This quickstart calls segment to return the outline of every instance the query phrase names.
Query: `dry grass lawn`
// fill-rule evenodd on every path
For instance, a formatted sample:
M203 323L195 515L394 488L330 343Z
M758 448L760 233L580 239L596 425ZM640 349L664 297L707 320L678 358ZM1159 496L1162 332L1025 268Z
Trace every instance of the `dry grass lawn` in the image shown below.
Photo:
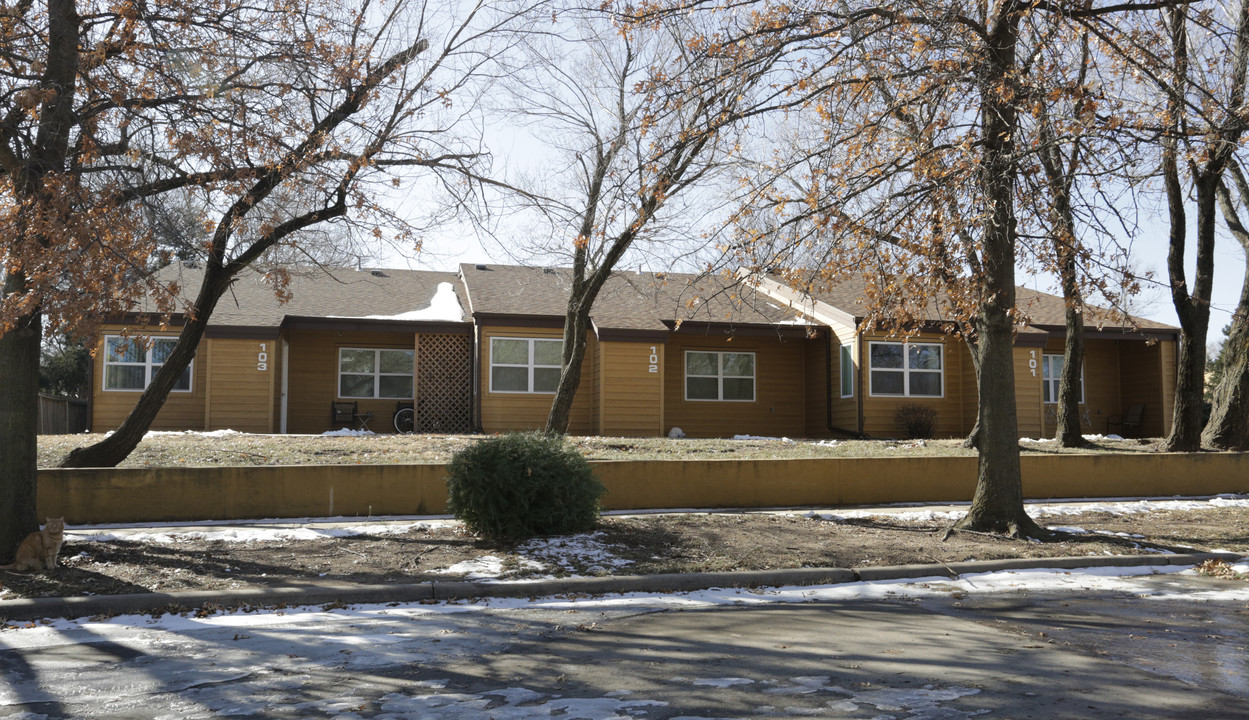
M351 436L155 433L149 435L120 467L198 467L220 465L388 464L446 463L455 452L489 435L389 435ZM839 457L936 456L973 456L975 452L961 447L961 440L896 441L888 440L687 439L599 437L573 437L569 439L589 460L788 459ZM1053 442L1020 442L1024 453L1153 452L1155 440L1117 440L1097 439L1091 449L1062 449ZM67 451L100 440L100 434L40 436L39 461L40 467L55 467Z

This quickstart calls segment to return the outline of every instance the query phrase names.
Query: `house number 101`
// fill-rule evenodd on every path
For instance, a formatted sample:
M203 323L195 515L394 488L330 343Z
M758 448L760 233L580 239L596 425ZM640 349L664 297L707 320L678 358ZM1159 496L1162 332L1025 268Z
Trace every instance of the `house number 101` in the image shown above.
M650 353L648 360L649 365L648 370L649 373L658 373L658 355L656 346L650 346Z
M258 352L257 363L257 371L267 371L269 355L268 355L266 342L265 343L260 344L260 351Z
M1037 366L1036 351L1031 349L1030 353L1029 368L1031 372L1031 375L1035 377L1037 373Z

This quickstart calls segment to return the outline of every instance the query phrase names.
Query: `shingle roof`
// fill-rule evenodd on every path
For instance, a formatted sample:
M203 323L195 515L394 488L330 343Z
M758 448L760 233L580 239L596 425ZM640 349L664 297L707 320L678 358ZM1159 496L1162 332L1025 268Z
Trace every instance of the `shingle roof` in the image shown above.
M1016 290L1016 305L1028 316L1030 326L1048 328L1060 328L1065 326L1066 302L1062 297L1020 286ZM836 308L861 320L867 315L866 280L861 276L846 276L833 284L816 288L810 293L814 299ZM1179 332L1179 328L1144 318L1132 317L1135 325L1118 320L1112 311L1104 308L1089 306L1086 312L1085 323L1089 330L1097 329L1126 331L1139 330L1169 333ZM938 321L948 319L940 311L935 302L929 302L927 319ZM772 278L781 283L786 282L779 278Z
M793 313L752 288L720 275L617 272L606 282L590 314L594 325L600 329L664 331L673 321L739 324L776 324L793 321ZM516 315L550 317L564 317L572 272L566 268L543 268L509 265L466 265L461 265L461 274L467 287L471 312L475 315Z
M326 269L311 268L292 271L289 289L293 297L285 305L279 302L270 286L263 281L263 274L249 269L240 274L218 303L209 322L211 327L278 327L286 316L303 317L362 317L395 316L429 307L440 285L450 282L458 298L462 311L458 322L470 322L467 313L467 298L456 273L390 269L380 270ZM158 270L157 279L166 284L176 280L181 288L181 296L190 300L197 293L204 274L203 268L174 264ZM146 298L134 308L135 312L153 312L155 306Z

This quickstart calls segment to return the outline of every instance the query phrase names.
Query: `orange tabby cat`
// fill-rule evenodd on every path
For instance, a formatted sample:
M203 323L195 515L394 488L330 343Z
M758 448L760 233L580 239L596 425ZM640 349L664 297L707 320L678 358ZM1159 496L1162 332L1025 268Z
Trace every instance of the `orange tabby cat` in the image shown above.
M56 566L56 558L64 540L64 518L48 518L46 526L42 530L29 534L18 547L14 562L7 565L0 565L0 569L24 571L30 570L51 569Z

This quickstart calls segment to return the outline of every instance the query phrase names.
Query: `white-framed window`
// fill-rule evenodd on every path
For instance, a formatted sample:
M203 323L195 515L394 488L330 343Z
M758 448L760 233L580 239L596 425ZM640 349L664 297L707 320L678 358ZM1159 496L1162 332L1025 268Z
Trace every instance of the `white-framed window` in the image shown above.
M751 402L755 400L755 352L744 352L685 351L685 399L697 401L724 401Z
M1047 404L1058 404L1059 391L1064 363L1064 354L1042 354L1042 365L1043 402ZM1084 403L1084 388L1083 377L1084 371L1082 366L1080 375L1078 389L1079 403Z
M840 392L842 398L849 398L854 396L854 366L852 349L853 345L840 345Z
M372 399L377 398L410 399L414 397L415 350L408 349L349 348L339 348L338 385L338 396L342 398Z
M104 391L143 391L176 346L177 339L170 337L155 337L151 339L151 347L145 349L141 343L134 339L117 336L106 336L103 363ZM193 360L180 376L173 388L173 392L192 392Z
M940 343L870 342L869 346L870 394L876 396L919 397L943 397L943 347Z
M558 387L561 370L563 339L496 337L491 339L490 354L490 391L497 393L555 393Z

